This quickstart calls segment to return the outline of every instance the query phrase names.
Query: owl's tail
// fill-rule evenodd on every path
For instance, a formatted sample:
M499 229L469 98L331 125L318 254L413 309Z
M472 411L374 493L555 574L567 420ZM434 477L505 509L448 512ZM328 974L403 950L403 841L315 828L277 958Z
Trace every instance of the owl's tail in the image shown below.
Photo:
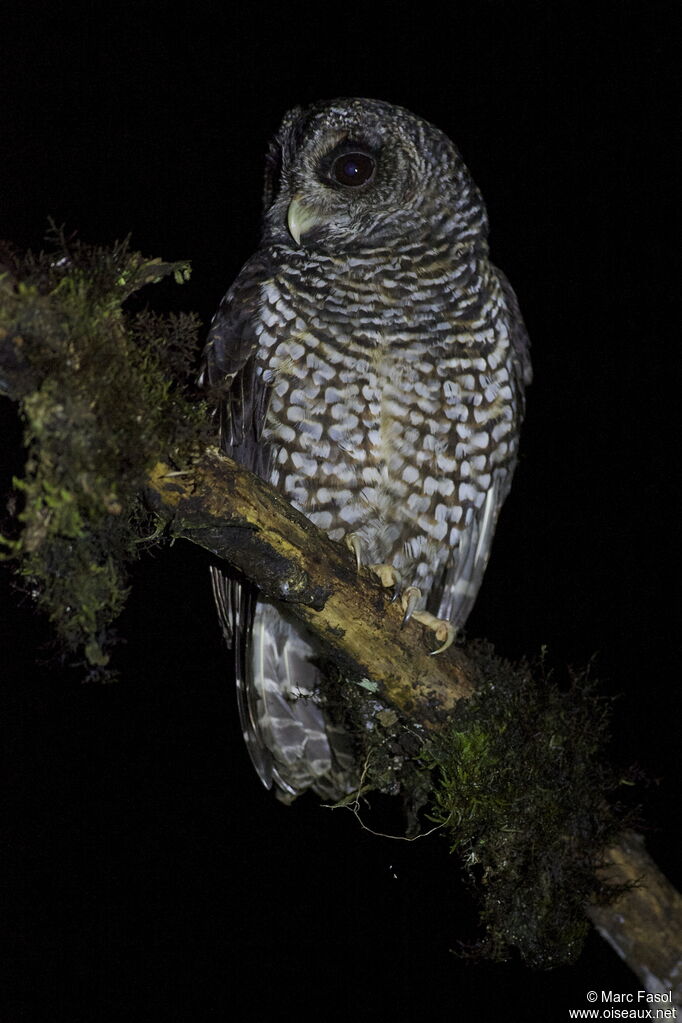
M275 784L278 797L287 803L310 788L326 800L335 801L357 788L351 743L343 727L333 721L320 696L320 672L313 662L314 650L299 628L287 621L273 605L258 601L255 588L214 566L210 571L214 597L224 637L231 651L241 727L246 746L257 773L268 790Z
M250 700L249 716L255 716L257 736L269 754L271 762L271 779L277 784L279 797L288 802L309 788L327 800L337 800L357 787L350 740L342 727L334 723L321 700L319 687L320 673L313 661L316 652L298 628L286 620L274 606L260 601L256 606L252 632L251 677L247 694Z

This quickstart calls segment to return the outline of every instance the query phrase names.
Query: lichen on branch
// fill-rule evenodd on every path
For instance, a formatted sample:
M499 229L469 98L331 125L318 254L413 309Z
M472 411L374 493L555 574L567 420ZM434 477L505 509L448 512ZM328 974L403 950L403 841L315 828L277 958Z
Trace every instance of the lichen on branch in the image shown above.
M109 661L110 626L121 611L127 594L126 564L133 559L150 524L139 499L146 472L161 455L168 461L185 460L206 420L205 410L186 396L181 382L197 345L199 322L194 314L167 315L129 311L124 303L141 288L171 275L180 283L189 276L189 265L144 258L124 242L108 248L87 245L54 231L47 250L19 257L6 247L0 256L0 391L19 403L27 455L23 478L15 480L17 500L22 506L15 531L2 539L3 556L14 559L18 574L51 621L61 643L94 671L102 671Z

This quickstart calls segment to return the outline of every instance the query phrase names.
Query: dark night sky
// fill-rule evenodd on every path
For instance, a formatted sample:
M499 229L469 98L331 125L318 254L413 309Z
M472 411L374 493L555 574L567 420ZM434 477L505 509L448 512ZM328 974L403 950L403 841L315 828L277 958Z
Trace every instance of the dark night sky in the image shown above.
M85 18L76 4L22 5L3 16L2 105L0 112L0 235L23 247L40 247L49 215L88 241L108 243L132 233L133 246L147 255L192 260L193 278L185 287L156 289L164 307L195 309L207 324L219 299L257 242L263 151L288 107L335 95L368 95L400 103L436 123L456 141L488 203L492 254L518 291L532 340L535 371L517 478L501 520L491 564L468 632L491 639L504 656L536 655L544 644L558 673L595 658L595 671L614 702L612 759L619 765L640 764L650 780L642 789L648 844L660 865L680 884L679 729L677 545L677 337L673 337L676 178L671 165L675 72L671 3L602 3L589 12L573 4L469 2L440 13L413 5L376 6L383 24L358 5L308 8L207 5L116 5ZM8 753L6 836L10 992L2 1020L220 1020L237 1005L237 1019L266 1019L278 1013L312 1021L338 1018L563 1020L591 988L635 991L638 983L595 934L575 968L535 974L516 963L472 966L448 953L458 938L472 936L471 906L442 840L404 844L370 837L346 813L324 811L310 798L284 809L260 787L242 747L201 551L180 544L137 565L132 596L121 625L120 683L85 687L47 657L48 631L2 576L3 711ZM7 401L1 405L3 495L21 464L18 424Z

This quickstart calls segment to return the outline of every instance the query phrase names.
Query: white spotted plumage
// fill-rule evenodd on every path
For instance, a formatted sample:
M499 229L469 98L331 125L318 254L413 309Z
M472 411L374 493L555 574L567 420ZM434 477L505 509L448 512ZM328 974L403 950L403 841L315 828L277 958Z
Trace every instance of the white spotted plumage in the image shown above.
M486 215L482 200L454 146L441 132L402 109L372 100L340 100L289 113L269 154L263 241L222 303L208 338L204 379L223 405L223 442L226 448L277 486L289 500L337 541L353 533L367 563L391 563L405 586L419 586L427 609L461 627L467 618L485 570L499 510L507 494L516 462L525 384L531 381L527 339L514 292L488 258ZM263 778L293 796L307 787L338 796L354 784L351 755L340 730L319 701L317 670L311 665L309 641L274 608L251 600L256 653L245 653L238 671L248 746ZM244 603L244 588L226 578L219 586L225 629L235 631L235 604ZM351 171L371 165L371 177L358 187L334 176L340 159ZM309 729L315 757L285 739L294 722ZM293 698L292 663L308 696ZM238 629L248 629L243 608Z

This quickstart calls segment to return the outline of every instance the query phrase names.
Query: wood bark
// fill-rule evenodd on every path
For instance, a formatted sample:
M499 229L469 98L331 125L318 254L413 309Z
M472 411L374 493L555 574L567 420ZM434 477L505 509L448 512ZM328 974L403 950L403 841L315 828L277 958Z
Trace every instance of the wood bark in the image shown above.
M619 885L634 884L633 888L623 894L614 905L589 908L589 916L599 933L638 976L644 988L651 993L670 994L672 1006L682 1007L682 897L658 868L645 849L643 839L634 833L626 833L620 842L606 853L606 863L600 872L603 878ZM654 1007L663 1008L667 1005L663 1002Z

